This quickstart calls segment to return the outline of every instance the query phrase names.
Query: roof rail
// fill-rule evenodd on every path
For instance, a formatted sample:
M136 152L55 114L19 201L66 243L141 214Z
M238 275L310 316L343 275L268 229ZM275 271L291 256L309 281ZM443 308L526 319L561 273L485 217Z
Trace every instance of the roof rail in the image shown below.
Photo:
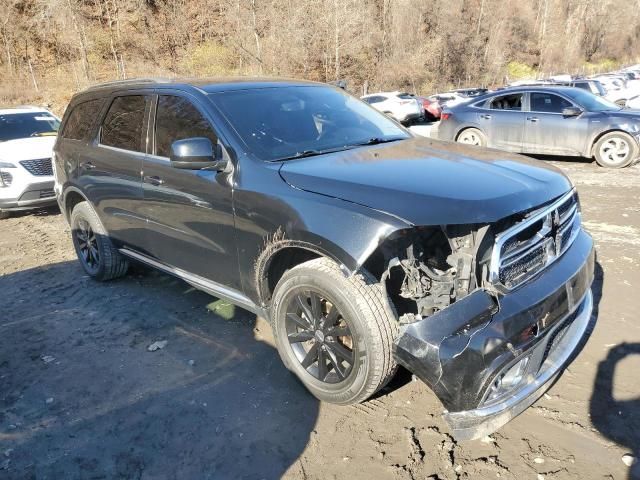
M98 89L102 88L122 86L144 84L150 84L171 83L173 80L169 78L163 78L159 77L157 78L150 77L148 78L134 78L122 80L117 80L97 83L88 87L88 90Z

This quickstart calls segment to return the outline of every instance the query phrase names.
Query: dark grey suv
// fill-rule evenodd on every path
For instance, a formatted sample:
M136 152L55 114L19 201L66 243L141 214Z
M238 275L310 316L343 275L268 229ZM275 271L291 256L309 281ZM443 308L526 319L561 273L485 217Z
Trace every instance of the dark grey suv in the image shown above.
M627 167L640 157L640 112L624 110L619 106L582 89L568 87L530 86L499 90L476 100L448 108L443 113L438 131L440 139L481 146L486 146L521 153L592 157L602 166L616 168Z
M535 401L556 378L585 337L591 317L594 258L592 238L582 229L578 196L567 178L556 170L515 155L414 137L407 130L341 89L308 81L239 79L190 83L151 81L124 82L95 87L75 96L67 109L55 149L56 197L72 228L72 240L84 272L100 281L125 275L129 261L139 261L179 277L190 284L269 319L282 361L317 398L342 405L364 401L390 381L400 363L428 384L445 406L445 415L459 438L476 438L500 427Z

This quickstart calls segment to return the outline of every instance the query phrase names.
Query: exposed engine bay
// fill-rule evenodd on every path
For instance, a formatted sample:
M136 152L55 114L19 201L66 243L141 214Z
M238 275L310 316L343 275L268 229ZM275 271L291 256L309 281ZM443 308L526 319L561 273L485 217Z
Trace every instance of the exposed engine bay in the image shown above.
M418 228L407 230L385 243L381 248L386 267L381 279L398 312L400 323L405 324L420 320L442 310L470 293L483 284L486 277L483 266L488 260L491 244L488 233L489 226L461 226Z

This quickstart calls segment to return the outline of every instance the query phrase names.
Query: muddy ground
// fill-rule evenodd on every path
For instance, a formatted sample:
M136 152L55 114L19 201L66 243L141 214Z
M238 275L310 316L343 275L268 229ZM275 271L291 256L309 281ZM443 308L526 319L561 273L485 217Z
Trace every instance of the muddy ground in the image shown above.
M282 366L264 320L197 291L171 277L137 268L124 279L101 285L87 278L74 258L67 225L56 210L14 217L0 222L0 479L222 478L397 479L513 478L524 479L618 479L633 478L621 456L640 451L640 165L620 171L606 170L585 162L555 162L580 188L585 224L595 237L600 261L596 283L597 326L585 349L552 389L529 410L486 440L456 444L439 415L442 406L423 384L402 373L380 396L360 406L344 407L321 404L308 394ZM162 339L168 341L165 347L149 353L147 346Z

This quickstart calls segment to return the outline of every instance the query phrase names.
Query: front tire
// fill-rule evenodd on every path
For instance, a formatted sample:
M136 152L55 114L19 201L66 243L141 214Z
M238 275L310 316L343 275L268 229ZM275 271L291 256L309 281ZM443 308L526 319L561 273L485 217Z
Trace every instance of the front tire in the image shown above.
M392 355L392 344L398 329L396 317L385 297L384 289L369 273L363 270L347 278L336 263L326 258L319 258L304 263L287 271L279 281L274 293L271 319L277 348L286 367L296 375L315 397L323 401L343 405L363 402L386 384L395 373L397 367Z
M622 168L631 164L638 156L639 150L636 141L629 135L623 132L612 132L602 136L595 145L594 150L594 155L597 163L602 167L615 168Z
M6 211L0 211L0 220L6 219L10 217L10 212Z
M456 142L464 144L472 145L482 147L486 147L487 143L487 139L483 132L478 129L474 128L467 128L457 135Z
M73 209L70 219L70 223L72 230L72 238L74 247L79 260L86 273L97 280L104 281L124 276L128 268L128 260L122 256L112 243L93 208L85 201L77 204Z

